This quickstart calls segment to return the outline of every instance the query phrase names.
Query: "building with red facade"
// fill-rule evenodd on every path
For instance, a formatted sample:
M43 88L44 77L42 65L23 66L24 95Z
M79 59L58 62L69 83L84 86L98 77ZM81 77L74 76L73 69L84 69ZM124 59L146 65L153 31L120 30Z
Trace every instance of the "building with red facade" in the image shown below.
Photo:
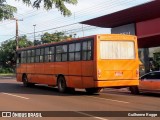
M159 70L160 64L160 16L160 2L159 0L155 0L148 3L137 6L120 11L89 20L81 22L82 24L86 24L100 27L111 28L111 33L122 34L130 34L135 35L138 37L139 55L140 58L144 66L145 70L145 72L147 72L151 70Z

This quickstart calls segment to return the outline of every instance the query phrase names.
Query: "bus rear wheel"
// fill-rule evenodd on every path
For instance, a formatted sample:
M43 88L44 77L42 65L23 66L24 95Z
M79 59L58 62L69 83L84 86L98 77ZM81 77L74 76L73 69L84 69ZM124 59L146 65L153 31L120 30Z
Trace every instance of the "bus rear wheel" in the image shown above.
M65 77L60 76L58 79L58 82L57 83L59 92L63 93L66 92L67 88L66 82L64 78Z
M100 92L102 88L87 88L85 89L88 94L100 93L98 92Z
M131 90L131 94L136 94L134 95L139 94L139 91L138 86L131 86L132 87L129 87L130 92Z

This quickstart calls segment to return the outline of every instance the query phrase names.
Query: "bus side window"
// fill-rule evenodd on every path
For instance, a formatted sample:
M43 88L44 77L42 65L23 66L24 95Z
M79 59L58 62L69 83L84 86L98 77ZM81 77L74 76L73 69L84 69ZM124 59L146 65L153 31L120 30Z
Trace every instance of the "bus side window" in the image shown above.
M68 46L67 45L63 45L62 48L62 56L61 54L62 58L62 61L67 61L67 52Z
M36 59L35 60L37 63L40 62L40 49L36 49Z
M44 48L41 48L40 51L40 62L44 62Z
M21 63L26 63L26 51L22 51L21 54Z
M31 63L34 63L35 62L34 58L35 60L35 50L31 50Z
M49 47L46 47L45 50L45 62L50 62L50 54L49 56L50 52L50 51Z
M27 53L27 63L30 63L31 61L31 50L28 50Z
M56 46L56 62L60 62L61 60L62 47L62 45L58 46Z
M89 41L84 41L82 44L82 60L92 60L92 44L91 40Z
M69 61L74 61L74 56L75 44L73 43L71 44L69 44Z
M54 61L55 56L54 58L55 51L54 53L55 48L54 47L50 47L50 53L49 58L51 62L55 62Z
M17 53L17 64L20 64L21 62L21 53Z
M81 44L80 43L76 43L75 46L75 61L77 61L81 59L81 53L80 55L81 48Z

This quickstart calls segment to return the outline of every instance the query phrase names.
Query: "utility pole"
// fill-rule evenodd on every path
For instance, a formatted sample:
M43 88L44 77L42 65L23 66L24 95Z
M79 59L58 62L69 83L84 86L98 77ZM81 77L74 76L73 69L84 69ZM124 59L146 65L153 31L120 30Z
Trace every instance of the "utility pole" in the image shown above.
M34 26L34 47L35 45L35 40L36 42L35 34L35 30L36 24L32 25Z
M19 47L18 44L18 20L16 19L15 18L16 22L16 49L17 51Z
M16 22L16 50L19 48L18 43L18 36L19 38L18 31L18 21L23 21L23 19L10 18L12 19L10 20L15 20Z

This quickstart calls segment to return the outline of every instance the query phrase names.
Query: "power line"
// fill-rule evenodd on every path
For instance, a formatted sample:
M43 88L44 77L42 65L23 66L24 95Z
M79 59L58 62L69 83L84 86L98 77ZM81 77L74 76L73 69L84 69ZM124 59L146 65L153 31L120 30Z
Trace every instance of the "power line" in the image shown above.
M106 8L107 7L103 5L106 5L101 3L100 4L90 7L87 9L81 11L77 11L74 13L78 14L77 17L74 17L77 19L82 18L80 19L84 18L80 16L79 17L78 15L79 15L84 14L82 15L85 16L86 12L84 11L91 10L91 13L93 13L92 16L96 15L97 14L93 11L101 11L101 10ZM47 24L46 26L46 21L48 25L49 22L50 21L49 27L51 26L50 24L55 25L53 24L52 24L52 20L56 25L57 23L55 22L58 22L62 24L62 23L66 23L71 21L73 19L73 15L72 17L70 17L64 20L64 18L58 18L45 21L45 23L44 24L40 24L43 22L40 22L37 28L41 28L48 27L48 26ZM37 33L48 31L55 30L69 26L74 24L78 24L78 22L74 22L74 23L67 24L57 27L50 28L42 30L40 30L34 33ZM114 6L118 4L118 5L120 6L122 4L124 5L124 4L128 4L132 2L128 0L128 2L127 2L125 0L121 1L121 3L120 5L117 1L113 1L109 3L111 3L110 7L108 3L108 8L105 10L113 8ZM24 33L20 35L28 34L26 35L33 34L32 32L31 32L27 33ZM37 12L35 11L32 12L31 10L31 14L30 13L27 14L30 15L31 15L33 13ZM41 13L44 13L42 12L38 13L35 13L37 14L33 16L35 16ZM22 16L26 14L21 14L23 15L19 15ZM21 29L20 27L20 31L22 31ZM106 1L105 3L107 3ZM81 22L80 20L79 22ZM118 21L118 18L117 19Z

